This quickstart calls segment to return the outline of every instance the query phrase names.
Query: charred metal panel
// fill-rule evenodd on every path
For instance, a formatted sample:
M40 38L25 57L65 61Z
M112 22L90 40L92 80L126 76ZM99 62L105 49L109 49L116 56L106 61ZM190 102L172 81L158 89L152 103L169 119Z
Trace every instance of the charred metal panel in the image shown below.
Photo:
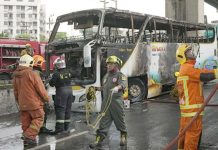
M154 81L158 83L165 84L170 82L174 82L175 80L174 74L176 65L177 63L176 58L176 54L177 44L175 43L151 43L148 47L147 54L150 59L148 59L148 74L150 78Z
M147 49L145 45L141 43L138 43L134 49L131 55L128 59L128 61L126 61L124 65L121 69L122 72L129 77L131 77L143 75L147 72L147 64L146 64L148 59L146 53L146 49Z

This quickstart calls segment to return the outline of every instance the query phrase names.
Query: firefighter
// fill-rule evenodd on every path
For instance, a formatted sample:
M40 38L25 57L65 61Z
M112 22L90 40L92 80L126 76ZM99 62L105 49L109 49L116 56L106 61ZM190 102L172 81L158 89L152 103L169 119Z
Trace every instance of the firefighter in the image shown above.
M96 88L103 91L103 99L101 109L101 111L105 110L105 107L108 107L107 111L105 113L100 122L99 128L96 132L96 138L95 142L89 145L90 148L97 148L102 146L102 143L108 133L108 131L113 121L116 127L120 132L120 146L125 146L127 143L127 130L126 125L124 119L125 114L124 113L124 107L123 96L122 96L124 91L127 87L127 79L119 70L122 64L122 62L118 57L114 56L109 56L106 60L107 68L107 72L106 74L103 78L103 86L99 88L100 87ZM112 98L109 107L105 105L107 105L108 97ZM109 95L112 94L112 96Z
M179 133L183 130L196 114L199 110L202 105L203 105L204 101L202 82L206 82L217 78L218 76L218 71L217 69L211 70L203 69L199 69L195 68L196 58L198 54L199 48L196 49L196 48L191 45L187 44L181 44L178 48L176 53L176 57L177 61L181 64L178 76L177 77L177 85L179 100L181 116L180 121L180 126ZM178 149L181 150L196 150L199 148L201 135L202 133L202 117L204 112L202 112L193 123L183 136L179 139L178 144Z
M34 54L34 50L33 49L29 43L28 42L25 46L25 49L21 51L20 55L22 56L26 54L30 55L31 56L35 55Z
M36 137L38 134L40 129L43 124L44 116L43 104L49 101L49 98L47 92L39 75L35 72L32 69L34 61L32 56L26 54L21 57L19 61L19 65L13 74L13 83L14 93L15 99L19 107L20 112L21 116L21 121L23 133L22 139L24 140L24 146L34 146L38 143L36 141Z
M64 60L58 59L55 63L56 72L53 74L51 79L49 82L50 86L55 86L56 90L56 95L54 99L54 103L56 118L56 123L55 130L52 134L57 135L55 134L67 133L69 132L70 118L71 109L72 103L72 93L71 80L72 74L67 70L66 69L66 65Z
M34 55L33 57L34 61L33 70L37 72L40 76L43 82L46 89L47 89L46 85L42 72L42 66L44 62L45 61L43 57L39 55ZM48 103L45 103L43 108L45 113L44 118L43 126L40 128L40 132L38 133L49 133L52 131L48 129L46 127L47 116L49 111L50 111L50 107Z

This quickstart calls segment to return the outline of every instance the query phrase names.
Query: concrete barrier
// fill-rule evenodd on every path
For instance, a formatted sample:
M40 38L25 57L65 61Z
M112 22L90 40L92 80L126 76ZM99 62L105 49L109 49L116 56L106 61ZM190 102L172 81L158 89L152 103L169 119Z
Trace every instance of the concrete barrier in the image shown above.
M0 92L0 116L3 115L14 113L18 112L18 109L16 105L14 96L13 91L13 89L1 89Z

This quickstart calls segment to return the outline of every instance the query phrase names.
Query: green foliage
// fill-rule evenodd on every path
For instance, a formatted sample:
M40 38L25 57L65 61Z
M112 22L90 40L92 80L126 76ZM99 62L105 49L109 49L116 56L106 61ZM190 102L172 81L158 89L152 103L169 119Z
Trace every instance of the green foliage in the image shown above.
M57 32L55 38L55 40L60 40L68 38L67 37L67 33L65 32Z
M30 39L30 35L25 33L21 34L16 35L16 38L20 39L18 38L23 39Z
M43 42L47 42L48 40L45 35L41 34L40 35L40 41Z
M9 36L9 34L7 33L2 33L4 32L0 33L0 38L8 38Z

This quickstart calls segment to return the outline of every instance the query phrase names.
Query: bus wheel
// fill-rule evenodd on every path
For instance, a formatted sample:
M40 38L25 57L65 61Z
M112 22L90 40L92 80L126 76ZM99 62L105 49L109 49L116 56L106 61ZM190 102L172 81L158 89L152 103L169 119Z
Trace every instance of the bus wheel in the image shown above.
M147 94L147 90L143 82L142 81L142 80L136 78L134 79L130 79L129 81L128 88L129 92L128 90L129 98L130 102L132 103L144 100L144 99Z

